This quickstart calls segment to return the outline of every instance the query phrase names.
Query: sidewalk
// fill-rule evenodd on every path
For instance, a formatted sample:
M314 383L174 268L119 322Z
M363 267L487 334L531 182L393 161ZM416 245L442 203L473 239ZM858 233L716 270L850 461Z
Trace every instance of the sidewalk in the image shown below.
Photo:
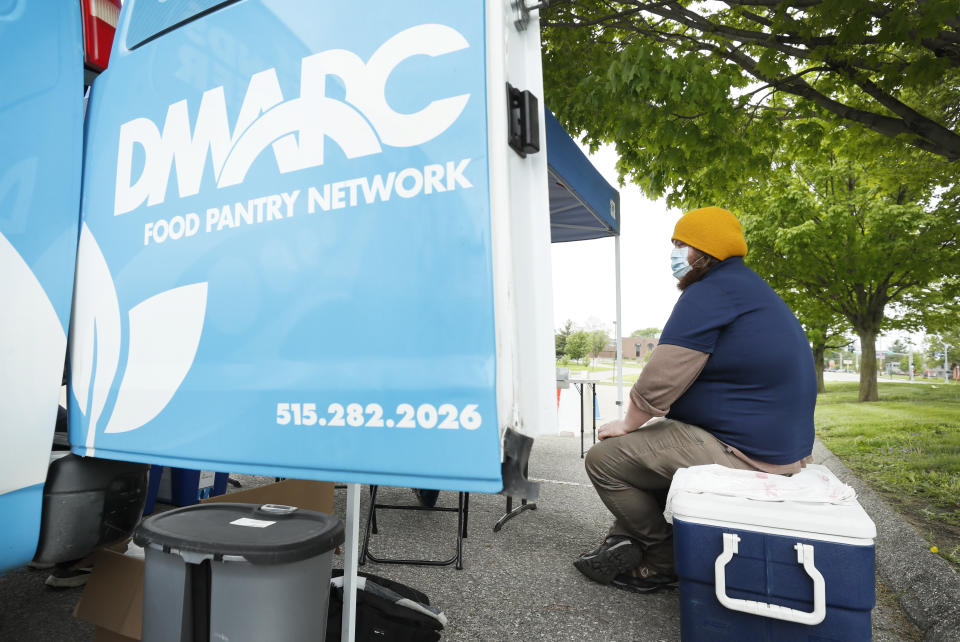
M467 538L464 542L464 569L368 564L360 569L404 582L425 592L450 618L443 640L507 640L563 642L679 640L680 633L679 600L677 591L642 596L591 583L571 565L577 554L594 546L604 537L610 517L588 482L580 457L579 425L574 404L572 413L561 413L561 428L577 435L540 436L535 442L529 468L530 477L542 483L536 510L523 512L494 534L492 527L504 512L505 498L499 495L471 494ZM874 640L960 640L960 579L944 561L927 551L920 536L881 502L824 449L818 446L817 457L858 490L863 504L877 524L878 607L873 611ZM22 642L90 641L93 635L91 626L70 617L81 590L52 591L42 585L46 573L23 569L0 579L0 639ZM380 533L371 537L371 548L380 554L443 558L451 556L455 545L456 514L412 511L383 511L378 514ZM616 387L597 386L602 422L616 416ZM378 498L386 503L414 501L410 489L383 488ZM345 515L346 490L336 490L335 511L341 518ZM245 488L273 481L269 478L238 475ZM440 497L441 505L455 506L457 494L445 491ZM363 488L361 514L365 516L369 493ZM334 565L342 565L343 556L335 556ZM577 396L573 387L563 394ZM906 614L920 625L915 629ZM586 446L592 441L587 431Z
M505 498L497 495L470 494L468 537L464 542L464 569L368 564L360 569L401 581L426 592L433 603L442 607L449 620L443 640L594 641L679 640L679 606L676 592L642 596L591 583L571 565L577 554L596 546L609 527L607 511L594 494L580 462L578 444L574 438L549 436L536 439L530 463L530 477L542 481L537 510L522 512L495 534L492 529L505 510ZM409 511L378 511L379 534L371 537L371 548L381 554L439 558L451 556L455 546L456 514ZM408 489L382 489L377 501L407 503L414 498ZM455 507L457 494L445 491L440 497L441 504ZM346 492L337 490L336 509L343 512ZM364 489L362 508L367 506L368 494ZM427 540L409 535L429 533Z
M609 515L590 485L580 461L577 436L546 436L537 438L530 461L530 476L542 482L537 510L524 512L493 534L492 527L503 512L506 499L495 495L471 494L468 537L464 542L464 569L368 564L360 569L401 581L426 592L433 603L441 606L450 621L443 639L452 641L481 640L509 640L563 642L680 640L679 594L675 591L645 595L632 594L590 582L571 566L576 555L598 544L609 525ZM379 553L393 555L447 557L453 553L456 515L407 511L378 511L380 534L371 537L371 548ZM894 600L886 599L873 612L874 641L921 640ZM414 498L408 489L383 489L377 500L407 502ZM441 493L441 504L455 506L456 493ZM337 490L336 509L344 512L346 492ZM426 542L412 534L432 533ZM364 489L362 506L367 506L368 493Z

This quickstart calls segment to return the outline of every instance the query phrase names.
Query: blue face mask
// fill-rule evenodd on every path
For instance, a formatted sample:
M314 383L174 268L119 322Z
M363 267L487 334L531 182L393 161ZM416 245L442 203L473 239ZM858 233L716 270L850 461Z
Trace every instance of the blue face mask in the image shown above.
M684 246L685 247L675 248L671 251L671 267L674 277L679 280L691 270L691 266L688 261L688 247Z

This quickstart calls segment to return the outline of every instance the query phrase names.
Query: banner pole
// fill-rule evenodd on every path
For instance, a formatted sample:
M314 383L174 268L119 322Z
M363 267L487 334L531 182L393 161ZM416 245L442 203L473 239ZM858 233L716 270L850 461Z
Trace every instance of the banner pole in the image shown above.
M356 483L348 483L347 489L346 524L343 587L344 596L342 616L341 635L341 642L355 642L356 594L358 559L360 498L360 485Z
M620 241L619 231L615 238L615 277L616 299L616 320L615 324L616 366L617 396L617 418L622 419L624 414L623 399L623 353L622 340L623 332L622 327L621 304Z

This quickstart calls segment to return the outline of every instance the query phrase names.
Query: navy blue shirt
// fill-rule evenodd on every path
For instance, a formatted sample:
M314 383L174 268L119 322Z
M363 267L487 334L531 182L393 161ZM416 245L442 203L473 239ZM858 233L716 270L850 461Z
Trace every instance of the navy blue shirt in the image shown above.
M790 309L762 278L745 265L741 257L732 257L716 265L699 281L687 287L678 299L659 341L710 354L703 370L691 386L672 406L667 417L698 426L753 458L770 464L790 464L811 454L814 437L814 409L817 391L812 353L805 333Z

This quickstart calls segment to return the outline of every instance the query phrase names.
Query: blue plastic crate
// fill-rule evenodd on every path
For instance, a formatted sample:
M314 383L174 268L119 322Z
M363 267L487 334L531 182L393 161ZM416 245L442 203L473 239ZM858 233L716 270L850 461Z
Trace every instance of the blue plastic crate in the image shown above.
M196 504L199 500L225 494L229 473L212 473L205 471L187 469L172 467L164 467L162 476L158 476L157 489L155 496L156 501L167 503L177 506L186 506ZM148 495L148 504L150 499Z
M148 490L143 512L144 516L152 514L154 511L161 479L164 470L163 466L152 465L150 469L148 484Z

